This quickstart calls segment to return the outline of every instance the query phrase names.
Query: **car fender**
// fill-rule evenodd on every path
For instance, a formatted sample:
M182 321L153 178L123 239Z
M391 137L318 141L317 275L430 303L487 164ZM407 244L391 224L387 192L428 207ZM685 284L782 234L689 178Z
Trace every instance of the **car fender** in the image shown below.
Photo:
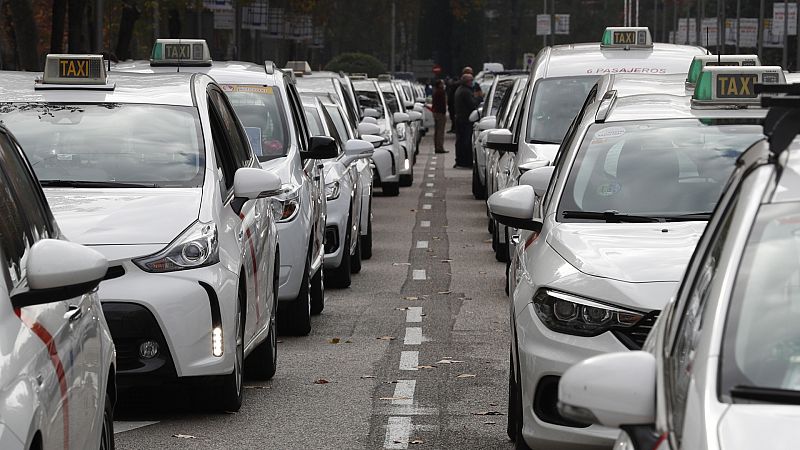
M385 180L398 172L394 162L394 156L391 151L391 150L385 147L382 147L375 150L372 156L373 161L375 165L381 180Z
M5 446L15 442L24 442L26 448L30 448L36 433L41 427L41 420L40 403L35 389L32 385L33 379L18 379L15 384L3 388L3 398L13 398L13 409L6 403L0 404L0 417L2 417L2 424L0 424L0 448L13 448L16 446Z

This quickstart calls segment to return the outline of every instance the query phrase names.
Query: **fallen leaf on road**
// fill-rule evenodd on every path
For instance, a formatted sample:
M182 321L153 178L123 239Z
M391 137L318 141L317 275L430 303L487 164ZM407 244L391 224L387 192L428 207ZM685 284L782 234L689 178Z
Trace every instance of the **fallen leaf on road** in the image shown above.
M419 365L418 364L417 369L432 369L436 367L437 366L429 365Z
M180 434L173 434L172 437L184 439L196 439L197 437L192 435Z
M336 344L340 343L340 338L332 338L328 340L329 345L330 344Z
M328 380L324 379L318 379L314 381L314 384L326 384L331 383Z
M406 300L418 300L419 298L415 296L407 296L403 298Z
M363 375L359 378L364 379L366 379L377 378L373 375ZM493 404L492 406L494 406Z
M440 295L445 295L450 294L453 292L451 291L447 290L449 291L440 291L436 293Z
M378 337L375 339L382 340L389 340L387 341L395 340L395 337L391 336L380 336L382 337Z
M461 374L456 377L458 378L474 378L477 376L474 374L468 374L464 373L466 374Z
M493 416L504 415L503 413L496 411L491 410L491 411L480 412L476 413L472 413L473 415L488 416Z
M485 271L479 271L479 274L487 274L487 272Z
M397 400L409 400L412 398L404 396L399 396L397 397L382 397L378 399L381 400L392 400L390 401Z
M446 364L463 363L464 361L459 360L455 360L448 358L446 358L436 362L436 364Z
M494 421L485 421L484 424L491 425L493 425L497 423Z
M396 262L391 264L394 266L410 266L411 264L412 263L400 262Z

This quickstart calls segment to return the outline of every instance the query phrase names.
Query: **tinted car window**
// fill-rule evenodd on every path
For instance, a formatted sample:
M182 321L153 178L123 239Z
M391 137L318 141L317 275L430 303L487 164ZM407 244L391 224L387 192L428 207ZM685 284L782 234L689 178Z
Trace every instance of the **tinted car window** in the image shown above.
M282 100L279 90L269 86L229 85L221 85L236 113L244 126L254 152L260 161L264 161L278 157L285 156L288 149L289 137Z

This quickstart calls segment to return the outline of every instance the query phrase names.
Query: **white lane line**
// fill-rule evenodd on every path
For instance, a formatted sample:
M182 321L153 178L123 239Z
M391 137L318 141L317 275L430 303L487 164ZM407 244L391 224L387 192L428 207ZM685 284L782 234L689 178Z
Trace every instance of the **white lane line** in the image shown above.
M412 279L415 280L426 280L427 278L425 269L415 269L413 270L412 271Z
M419 249L426 249L429 247L428 242L429 241L421 240L419 241L417 241L416 248Z
M420 227L430 227L430 221L421 221L420 223Z
M426 182L426 187L434 187L434 183L428 182L427 184Z
M430 204L423 204L422 207L423 210L430 210L432 209L432 205Z
M411 417L389 417L386 432L383 449L407 449L412 429L412 424Z
M434 194L432 192L428 192L423 195L426 197L433 197Z
M432 160L430 164L431 165L433 166L436 165L436 161L434 160Z
M422 327L406 327L406 333L404 339L404 345L421 345L422 341Z
M416 380L397 380L393 396L394 400L391 401L392 405L412 405L414 402L414 397L416 382Z
M114 421L114 434L124 433L135 429L153 425L159 423L156 421Z
M431 158L434 162L437 158L437 156L432 156Z
M435 176L435 174L431 173L427 175L429 178L434 178Z
M414 323L418 323L422 322L422 307L418 307L408 307L407 312L406 322Z
M418 361L419 353L418 351L402 351L399 366L399 370L417 371L419 363Z

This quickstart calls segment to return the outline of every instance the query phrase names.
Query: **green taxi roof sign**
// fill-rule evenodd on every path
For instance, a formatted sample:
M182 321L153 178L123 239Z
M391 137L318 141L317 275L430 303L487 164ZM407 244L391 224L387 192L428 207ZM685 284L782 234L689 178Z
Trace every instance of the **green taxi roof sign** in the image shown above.
M204 39L157 39L153 46L150 61L150 66L182 66L186 67L193 66L211 66L212 60L207 43Z
M698 78L704 67L711 66L760 66L761 62L757 55L701 55L693 57L687 76L686 83L691 87L696 84Z
M653 44L649 28L645 27L607 27L604 32L601 42L601 48L608 49L616 48L621 49L628 50L632 48L652 48Z
M755 84L786 84L786 79L780 66L758 66L752 67L730 66L707 66L700 72L692 99L693 106L712 105L739 105L744 106L759 105L760 99L755 89Z
M35 89L114 89L113 85L108 85L106 67L103 55L79 54L47 54L43 76L35 84Z

